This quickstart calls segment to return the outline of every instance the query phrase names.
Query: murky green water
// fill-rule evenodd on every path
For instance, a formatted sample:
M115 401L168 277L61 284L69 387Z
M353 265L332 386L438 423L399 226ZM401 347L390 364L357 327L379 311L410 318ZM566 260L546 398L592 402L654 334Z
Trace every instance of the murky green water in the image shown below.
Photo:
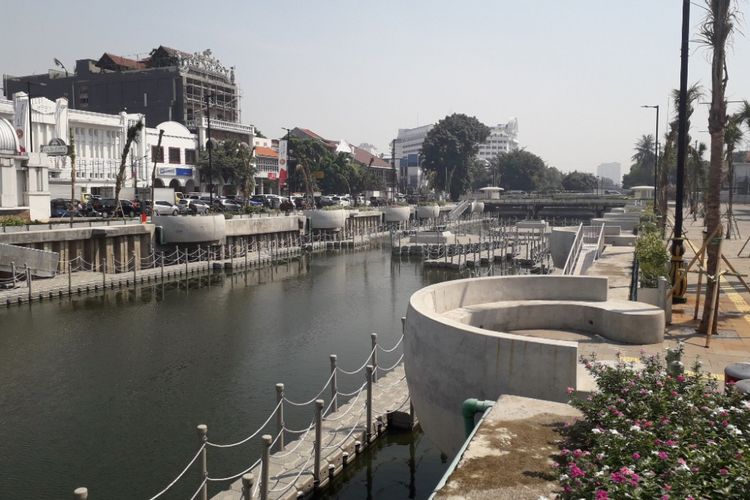
M0 310L0 427L4 432L0 456L0 498L68 499L76 486L88 486L91 500L147 499L171 481L199 446L195 425L207 423L209 439L218 442L238 441L259 426L275 405L275 382L285 382L287 397L297 401L311 398L329 376L329 353L336 353L343 369L358 367L369 353L370 332L378 332L383 346L391 346L399 335L409 295L424 285L447 278L443 272L423 272L420 262L393 262L386 249L325 256L231 277L216 276L210 287L156 286ZM422 435L390 436L349 471L352 481L338 482L327 498L426 498L445 469L439 454ZM210 450L208 464L210 476L225 476L241 471L259 452L257 439L232 450ZM182 485L166 498L186 498L199 483L198 470L189 470ZM312 418L311 412L287 410L287 425L301 428ZM339 380L340 391L351 391L362 382L356 378ZM382 364L396 360L382 354Z

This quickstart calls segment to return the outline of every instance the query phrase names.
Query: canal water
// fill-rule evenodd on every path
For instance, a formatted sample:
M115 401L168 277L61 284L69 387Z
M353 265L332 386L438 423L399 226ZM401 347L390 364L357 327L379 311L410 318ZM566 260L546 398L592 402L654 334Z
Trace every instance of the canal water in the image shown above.
M80 297L0 310L0 428L3 434L0 456L0 498L68 499L76 486L88 486L91 500L148 499L174 478L199 447L196 425L207 424L209 440L221 443L234 442L252 433L275 407L275 383L284 382L289 399L305 402L316 394L329 375L329 354L337 353L340 367L351 371L362 364L370 350L370 332L378 332L380 344L389 348L398 339L409 296L422 286L449 278L443 271L424 271L420 262L392 259L388 250L376 249L343 254L319 255L276 267L232 275L215 275L211 282L197 280ZM436 449L418 432L385 438L348 472L349 482L338 481L326 498L427 498L447 466ZM221 478L241 471L260 454L257 438L246 445L228 450L208 449L209 475ZM163 498L187 498L199 484L199 470L189 470L176 489ZM301 429L312 419L312 407L286 409L287 426ZM339 391L352 391L362 383L359 377L339 378ZM381 364L390 364L398 355L381 355Z

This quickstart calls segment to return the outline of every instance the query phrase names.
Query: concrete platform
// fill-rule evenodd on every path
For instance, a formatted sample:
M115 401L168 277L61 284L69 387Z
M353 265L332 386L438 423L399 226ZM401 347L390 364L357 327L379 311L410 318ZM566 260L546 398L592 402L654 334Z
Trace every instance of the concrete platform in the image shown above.
M456 500L503 500L536 499L542 497L553 497L558 485L551 458L559 451L558 444L561 440L558 428L580 417L580 412L566 404L508 395L500 397L479 426L472 440L460 458L457 466L435 492L435 499Z

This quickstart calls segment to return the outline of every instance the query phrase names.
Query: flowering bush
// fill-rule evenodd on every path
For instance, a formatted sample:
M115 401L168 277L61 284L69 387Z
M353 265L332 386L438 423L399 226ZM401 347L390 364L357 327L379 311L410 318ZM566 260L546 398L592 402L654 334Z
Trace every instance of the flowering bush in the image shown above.
M691 374L670 375L659 357L643 357L644 369L638 370L631 364L620 362L613 366L597 362L594 357L582 359L598 383L599 390L583 399L575 399L570 403L583 413L582 419L563 430L565 443L556 464L559 469L563 498L593 498L598 500L611 498L678 499L718 498L725 499L750 499L750 403L737 391L730 389L721 394L715 380L701 373L697 361Z

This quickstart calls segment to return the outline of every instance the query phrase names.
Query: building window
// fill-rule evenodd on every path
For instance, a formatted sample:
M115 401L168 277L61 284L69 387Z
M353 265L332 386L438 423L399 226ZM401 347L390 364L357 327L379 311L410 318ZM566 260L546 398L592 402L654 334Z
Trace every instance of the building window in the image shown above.
M164 152L163 147L153 146L152 145L151 152L151 157L152 161L164 163Z
M180 149L178 148L174 148L170 147L169 149L168 147L169 159L169 163L172 164L180 164Z
M88 93L88 85L81 85L79 88L79 103L80 107L88 107L89 98Z
M185 164L190 165L195 165L196 163L196 150L194 149L185 149Z

